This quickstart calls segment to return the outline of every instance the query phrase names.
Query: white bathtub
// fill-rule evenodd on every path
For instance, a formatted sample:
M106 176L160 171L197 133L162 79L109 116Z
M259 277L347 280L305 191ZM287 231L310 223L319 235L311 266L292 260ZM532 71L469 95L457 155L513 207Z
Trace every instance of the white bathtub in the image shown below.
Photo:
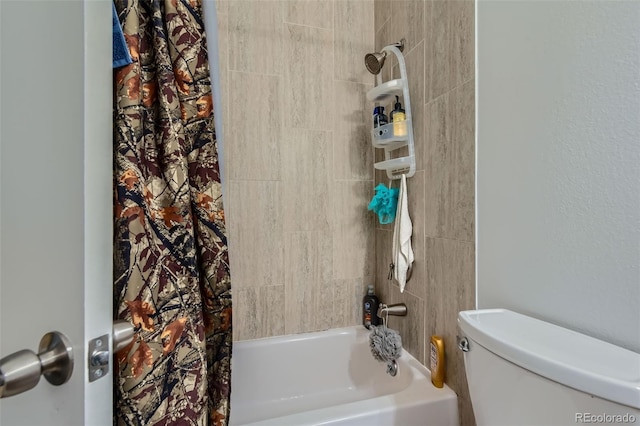
M234 343L232 362L231 413L230 420L231 426L246 425L276 426L301 425L432 426L458 425L457 396L449 387L438 389L431 384L429 371L405 351L399 361L399 372L394 378L386 374L386 364L377 362L371 355L368 344L369 331L359 326L311 333L238 342Z

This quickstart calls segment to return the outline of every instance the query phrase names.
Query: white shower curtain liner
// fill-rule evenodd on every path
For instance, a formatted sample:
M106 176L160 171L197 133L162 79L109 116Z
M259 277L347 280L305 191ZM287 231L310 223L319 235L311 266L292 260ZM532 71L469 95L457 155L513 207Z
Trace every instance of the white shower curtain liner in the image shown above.
M221 89L219 63L220 64L218 41L218 24L215 0L202 0L206 35L207 39L207 47L213 97L213 105L218 106L223 105L221 98ZM222 185L223 205L227 206L227 200L225 196L225 173L224 150L223 119L222 108L215 108L214 115L217 145L218 149L218 161L221 181Z

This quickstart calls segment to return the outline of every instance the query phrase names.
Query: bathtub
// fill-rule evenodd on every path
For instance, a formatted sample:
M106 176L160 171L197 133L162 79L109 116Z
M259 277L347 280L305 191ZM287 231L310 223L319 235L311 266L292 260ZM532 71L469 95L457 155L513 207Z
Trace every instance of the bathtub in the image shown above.
M438 389L431 384L429 371L405 350L398 361L399 371L394 378L386 373L386 364L378 362L371 355L368 344L368 330L361 326L318 332L246 341L235 342L233 350L230 425L279 426L325 425L408 426L435 426L458 425L457 396L449 387Z

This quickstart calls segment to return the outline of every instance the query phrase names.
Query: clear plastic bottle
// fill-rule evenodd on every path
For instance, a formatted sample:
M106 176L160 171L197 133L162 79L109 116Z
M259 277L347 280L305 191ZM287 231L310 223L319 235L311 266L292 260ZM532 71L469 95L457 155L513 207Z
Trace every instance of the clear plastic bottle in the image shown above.
M394 136L407 136L407 127L405 110L403 109L398 96L396 96L396 102L394 106L394 110L390 114L391 121L393 122L393 132Z

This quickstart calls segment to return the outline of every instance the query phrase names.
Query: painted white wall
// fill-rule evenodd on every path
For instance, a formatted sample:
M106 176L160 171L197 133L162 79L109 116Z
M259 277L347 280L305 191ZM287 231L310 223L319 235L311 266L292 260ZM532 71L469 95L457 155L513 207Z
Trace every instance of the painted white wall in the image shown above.
M592 2L560 1L501 1L479 0L477 7L477 291L478 308L503 307L555 323L639 352L640 348L640 30L640 1Z

